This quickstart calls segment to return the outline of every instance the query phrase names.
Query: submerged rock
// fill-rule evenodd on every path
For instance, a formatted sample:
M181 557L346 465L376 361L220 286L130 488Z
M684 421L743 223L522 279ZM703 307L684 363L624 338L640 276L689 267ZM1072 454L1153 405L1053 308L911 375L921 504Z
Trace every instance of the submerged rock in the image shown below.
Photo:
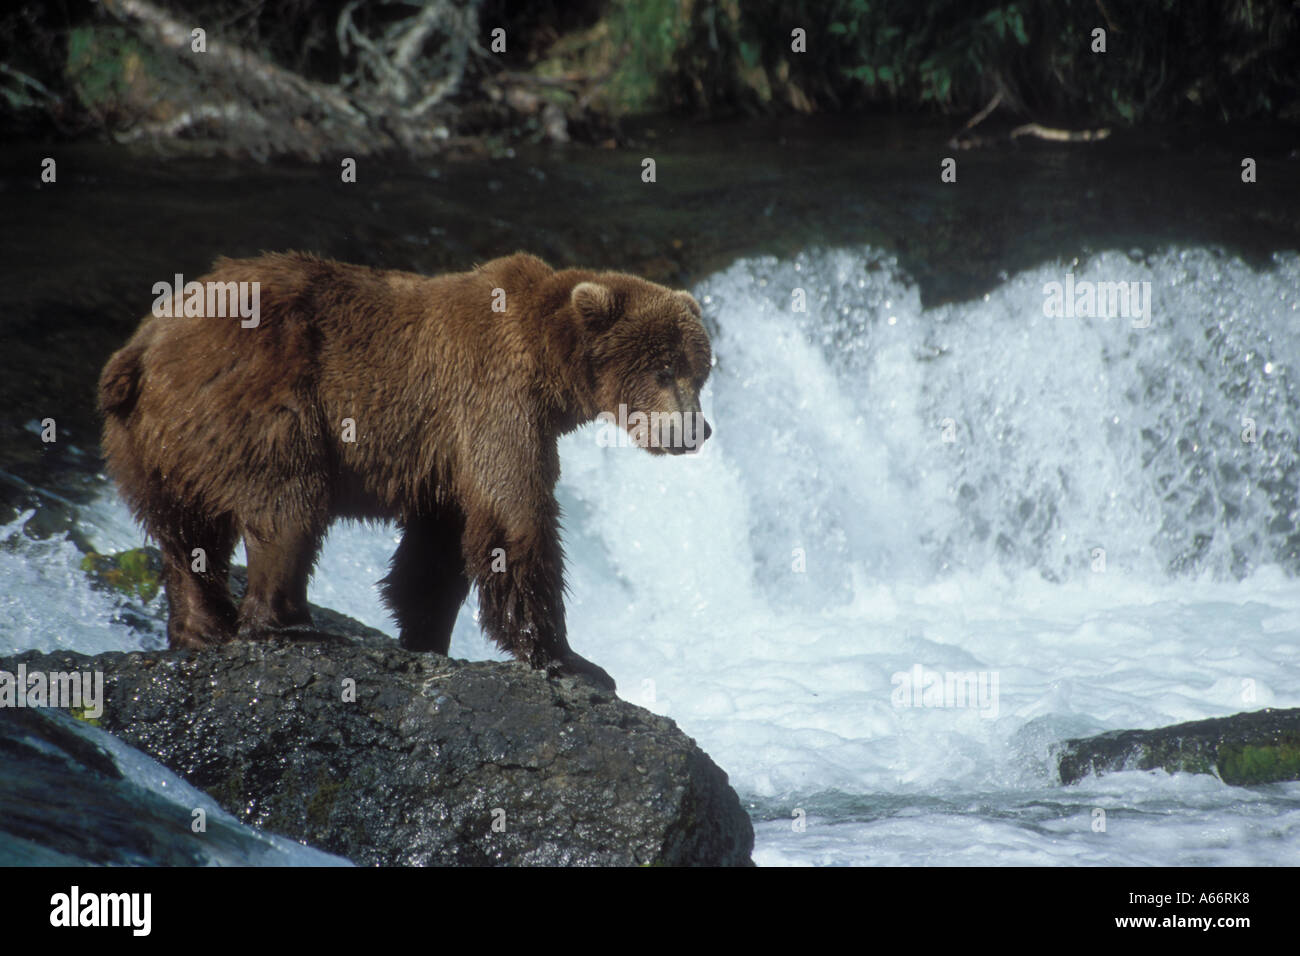
M673 722L573 680L553 681L521 664L460 661L402 650L391 638L316 608L317 628L311 639L237 643L202 652L160 651L103 654L93 658L65 651L0 660L0 669L14 672L20 661L32 671L102 670L105 705L98 725L154 758L212 797L239 820L364 864L449 864L748 865L753 843L753 828L725 774Z
M1065 741L1057 755L1061 783L1072 784L1091 773L1099 774L1133 769L1214 774L1231 785L1248 785L1300 779L1300 709L1269 709L1148 730L1115 731L1093 737Z

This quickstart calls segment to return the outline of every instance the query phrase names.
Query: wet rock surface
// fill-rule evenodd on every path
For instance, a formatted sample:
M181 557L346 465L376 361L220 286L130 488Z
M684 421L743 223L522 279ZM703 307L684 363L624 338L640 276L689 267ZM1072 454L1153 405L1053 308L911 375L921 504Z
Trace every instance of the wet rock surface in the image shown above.
M0 710L0 866L81 866L346 865L347 860L243 827L162 767L90 725L53 708L9 709ZM196 826L196 810L202 810L202 826ZM170 793L147 787L145 779Z
M104 671L103 728L168 767L244 822L363 864L458 865L748 865L753 844L752 826L725 774L673 722L573 680L553 681L523 665L455 660L403 651L393 639L317 607L315 631L298 638L234 644L200 652L153 651L97 655L31 653L0 661L0 669L14 672L20 661L31 671Z

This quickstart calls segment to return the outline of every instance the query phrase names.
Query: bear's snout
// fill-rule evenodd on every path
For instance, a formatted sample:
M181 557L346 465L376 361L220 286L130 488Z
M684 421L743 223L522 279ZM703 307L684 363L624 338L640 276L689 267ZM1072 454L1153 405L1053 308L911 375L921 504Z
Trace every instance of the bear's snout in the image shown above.
M664 445L664 450L673 455L692 454L696 453L712 434L712 429L702 413L696 411L682 416L682 421L680 429L674 421L669 430L668 440Z

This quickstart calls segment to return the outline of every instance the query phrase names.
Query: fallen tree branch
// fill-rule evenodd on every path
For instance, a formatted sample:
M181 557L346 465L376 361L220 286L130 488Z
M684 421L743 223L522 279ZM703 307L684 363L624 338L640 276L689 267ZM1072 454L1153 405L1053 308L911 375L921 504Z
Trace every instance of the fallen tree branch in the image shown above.
M966 123L963 129L968 130L973 128L986 119L1000 104L1002 100L1002 92L1000 88L995 94L987 105Z
M266 61L255 55L211 38L206 45L206 54L192 56L197 64L205 64L207 69L232 71L250 79L269 90L311 102L357 122L363 122L365 117L346 96L333 87L315 83ZM103 0L105 8L121 18L133 21L150 34L160 45L185 54L190 54L191 33L189 28L175 20L165 11L143 0Z
M1010 136L1013 140L1021 136L1030 136L1054 142L1070 142L1093 141L1105 139L1110 135L1111 129L1104 127L1095 129L1074 131L1048 127L1043 126L1037 123L1029 123L1018 127L1011 131Z
M1054 142L1086 142L1106 139L1112 131L1107 127L1076 131L1044 126L1033 121L1016 127L1005 136L961 136L983 122L1002 102L1002 93L1000 89L987 105L968 121L958 133L954 134L947 142L948 148L967 149L983 147L1028 136Z
M1003 95L1000 85L989 103L970 119L966 123L962 128L949 139L947 145L951 148L970 148L970 144L977 142L985 142L982 138L968 138L962 141L959 137L981 123L1001 104Z
M164 122L141 124L115 135L117 142L130 142L149 137L174 137L187 129L206 121L222 121L229 122L246 119L255 122L260 122L261 118L254 115L250 115L235 104L228 103L220 105L202 104L192 109L185 110L176 116Z

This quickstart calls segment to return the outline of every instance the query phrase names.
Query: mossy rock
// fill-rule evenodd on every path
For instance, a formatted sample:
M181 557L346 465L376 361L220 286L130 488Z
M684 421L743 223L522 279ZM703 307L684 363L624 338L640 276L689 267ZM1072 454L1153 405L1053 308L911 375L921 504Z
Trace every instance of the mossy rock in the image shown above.
M1300 780L1300 733L1284 733L1275 741L1222 746L1219 751L1217 769L1219 775L1225 782L1240 785L1248 785L1287 780Z
M160 553L155 549L146 547L105 555L93 552L86 554L80 564L81 569L89 574L96 584L149 603L157 596L161 587L162 562Z
M1225 784L1244 786L1300 780L1300 709L1271 709L1147 730L1114 731L1094 737L1064 741L1057 755L1059 772L1063 784L1072 784L1091 774L1099 775L1126 770L1163 770L1169 773L1200 773L1217 775Z

